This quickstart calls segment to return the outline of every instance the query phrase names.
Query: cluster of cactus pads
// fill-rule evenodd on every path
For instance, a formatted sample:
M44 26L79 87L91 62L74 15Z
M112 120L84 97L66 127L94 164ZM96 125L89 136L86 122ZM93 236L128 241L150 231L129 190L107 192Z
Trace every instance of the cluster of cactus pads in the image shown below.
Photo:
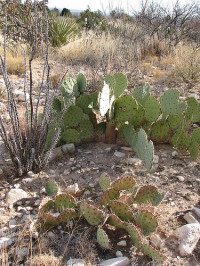
M117 73L112 76L106 76L101 83L101 90L99 94L96 92L89 94L84 93L86 86L86 79L84 75L80 73L75 80L71 76L64 80L61 87L62 99L54 99L53 104L54 110L59 113L68 101L71 94L74 93L74 99L73 103L69 108L63 118L61 126L61 140L67 143L73 143L77 144L86 140L102 140L108 143L114 143L118 140L129 144L139 157L144 160L147 169L151 169L153 162L153 155L154 151L152 141L148 142L148 138L156 142L169 143L176 148L188 150L193 158L197 158L199 153L200 137L200 128L196 128L191 132L191 125L200 122L200 104L196 99L189 97L179 103L179 92L175 89L169 89L158 99L150 95L150 86L146 83L140 87L134 89L132 95L126 95L124 93L128 83L126 76L121 73ZM96 115L99 111L102 121L97 120Z
M155 209L161 202L166 195L159 193L157 187L150 185L143 186L139 188L136 186L136 182L134 178L130 176L123 177L116 179L112 184L109 176L103 173L100 177L99 184L103 191L99 205L94 204L92 201L85 200L79 201L73 196L69 194L61 194L55 195L55 185L51 180L47 185L47 192L55 196L51 199L47 199L41 203L39 210L39 223L46 228L51 228L61 224L66 223L74 219L82 217L86 219L89 224L97 227L97 241L102 248L107 249L111 249L111 244L106 231L110 226L114 229L123 229L125 234L129 234L134 246L153 259L160 261L163 261L165 258L160 252L144 241L142 235L147 236L156 230L158 224L156 216L153 213Z

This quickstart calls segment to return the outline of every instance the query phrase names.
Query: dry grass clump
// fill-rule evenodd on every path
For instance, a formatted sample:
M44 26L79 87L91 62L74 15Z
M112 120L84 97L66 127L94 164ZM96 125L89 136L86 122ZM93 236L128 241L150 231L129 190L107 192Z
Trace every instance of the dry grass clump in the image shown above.
M24 57L22 51L20 51L17 47L15 51L12 49L7 50L7 70L8 74L20 75L24 73ZM3 49L4 48L0 47L0 54L3 55Z
M29 266L60 266L62 265L61 260L62 262L61 258L56 257L52 254L51 253L47 254L43 254L37 255L33 257L26 263L27 266L31 265Z

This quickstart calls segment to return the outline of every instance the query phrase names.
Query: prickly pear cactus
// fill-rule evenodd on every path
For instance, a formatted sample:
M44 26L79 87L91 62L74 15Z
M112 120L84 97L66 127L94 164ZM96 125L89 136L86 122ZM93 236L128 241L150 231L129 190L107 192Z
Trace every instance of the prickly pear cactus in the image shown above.
M99 180L99 184L102 190L105 191L109 188L111 184L111 180L109 176L105 173L102 173Z
M157 120L160 115L161 111L160 109L160 105L158 100L151 96L149 96L146 100L144 106L145 113L144 115L146 119L150 122L153 122Z
M137 104L135 100L130 96L126 95L127 96L122 96L118 99L115 102L115 107L114 105L115 113L115 118L116 122L123 122L130 121L135 115L137 111Z
M143 244L141 248L142 252L146 255L150 257L155 260L160 261L161 261L161 262L165 260L167 258L164 255L160 254L160 252L154 249L154 248L147 244Z
M125 221L130 222L133 220L133 214L131 210L128 205L125 204L119 201L115 200L114 200L109 203L109 207L115 215L116 214L121 220Z
M81 108L77 106L70 106L67 111L63 118L63 122L65 126L72 127L74 127L78 125L83 119L83 112Z
M81 73L79 73L76 78L77 86L78 88L78 92L83 93L85 91L87 84L86 77Z
M57 112L60 112L62 110L61 101L59 99L55 98L54 97L52 104L53 109Z
M65 130L62 134L62 139L67 143L72 143L76 144L80 143L81 139L79 132L75 129L69 129Z
M115 73L113 76L115 80L114 95L116 98L120 96L124 91L127 87L128 83L128 81L126 77L123 73Z
M185 132L181 130L178 130L172 137L170 141L172 146L182 149L188 149L191 143L191 139L189 135Z
M142 239L139 231L138 230L135 225L131 224L126 224L125 229L129 234L133 242L134 246L135 246L140 249L142 246Z
M67 77L69 78L64 79L61 85L61 90L63 97L69 98L72 93L74 92L75 96L77 97L79 95L77 82L76 81L72 76Z
M101 203L104 207L105 206L112 200L118 199L120 194L119 191L116 190L112 188L110 189L109 189L103 192L101 199Z
M157 218L149 211L145 210L141 210L134 216L134 220L137 226L138 225L140 227L144 235L148 235L156 230L158 224L157 222Z
M110 242L107 234L106 233L102 228L98 228L97 231L97 241L101 247L105 249L109 249L111 248L110 246Z
M83 111L86 114L90 114L92 111L92 107L91 102L92 104L92 100L90 96L90 95L87 94L83 94L81 95L77 98L76 99L76 106L80 107Z
M84 120L80 122L78 130L79 134L82 140L83 139L88 139L92 138L94 134L94 130L93 125L89 120Z
M46 192L49 196L55 196L57 194L58 188L57 184L53 181L49 180L51 181L48 181L45 188Z
M168 124L166 123L161 122L163 121L158 121L154 123L151 128L151 136L153 140L164 141L168 139L169 139L170 133L170 128Z
M126 177L119 178L115 180L112 184L112 188L118 190L118 191L121 190L127 190L131 188L136 185L136 181L133 177L129 176L124 176Z
M137 101L140 105L144 106L144 105L146 101L150 95L149 90L150 92L150 87L148 83L144 83L141 87L137 88L135 88L132 95L133 95L133 96Z
M66 209L73 208L75 208L77 205L76 201L74 197L68 194L60 194L55 197L54 202L58 211L60 212Z
M92 205L86 202L82 202L80 205L80 209L81 213L88 222L89 224L93 225L97 225L103 222L105 215L103 211Z

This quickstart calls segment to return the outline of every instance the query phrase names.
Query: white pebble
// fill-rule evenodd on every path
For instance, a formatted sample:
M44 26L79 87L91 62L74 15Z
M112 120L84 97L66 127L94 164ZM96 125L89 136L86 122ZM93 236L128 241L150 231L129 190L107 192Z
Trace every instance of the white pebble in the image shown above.
M123 255L121 251L116 251L116 257L123 257Z
M121 241L116 244L119 246L126 247L127 246L127 242L124 240Z
M181 182L182 182L186 179L182 176L177 176L178 180Z

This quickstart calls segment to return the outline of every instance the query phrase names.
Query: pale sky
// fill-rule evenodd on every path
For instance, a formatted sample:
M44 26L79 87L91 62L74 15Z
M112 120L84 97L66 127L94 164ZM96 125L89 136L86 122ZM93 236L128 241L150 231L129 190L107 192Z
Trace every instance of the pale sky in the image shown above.
M49 8L53 8L55 7L61 9L65 7L66 8L71 9L86 10L89 4L91 11L95 11L99 10L108 12L116 8L120 8L126 11L127 12L133 10L138 10L138 9L142 0L72 0L68 1L64 0L49 0L49 5L48 3ZM154 0L154 2L157 2L162 4L162 5L166 7L170 7L174 2L175 4L176 0ZM180 3L183 4L191 3L193 1L191 0L179 0Z

